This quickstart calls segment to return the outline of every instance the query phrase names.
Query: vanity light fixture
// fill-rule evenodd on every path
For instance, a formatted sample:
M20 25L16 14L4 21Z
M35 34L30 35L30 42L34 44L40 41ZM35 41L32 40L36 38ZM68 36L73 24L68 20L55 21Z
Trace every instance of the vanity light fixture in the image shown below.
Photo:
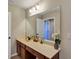
M35 12L38 10L39 10L39 4L37 4L37 5L33 7L30 9L29 10L30 13Z
M33 8L29 9L30 14L31 13L36 11L36 8L35 7L31 7Z

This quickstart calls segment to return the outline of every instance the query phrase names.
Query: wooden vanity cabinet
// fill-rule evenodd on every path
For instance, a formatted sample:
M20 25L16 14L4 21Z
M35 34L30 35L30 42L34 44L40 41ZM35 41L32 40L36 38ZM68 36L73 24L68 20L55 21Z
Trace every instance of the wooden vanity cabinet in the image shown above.
M19 57L20 55L21 59L37 59L35 58L40 59L50 59L40 53L27 46L16 40L17 48L17 52ZM59 52L53 57L51 58L53 59L59 59Z
M18 56L22 57L20 58L23 59L35 59L37 58L26 50L26 45L25 45L20 42L16 40L17 50Z
M25 57L26 53L26 49L25 51L26 46L20 42L18 41L16 41L17 47L17 52L19 57L20 55L21 59L26 59L26 55Z

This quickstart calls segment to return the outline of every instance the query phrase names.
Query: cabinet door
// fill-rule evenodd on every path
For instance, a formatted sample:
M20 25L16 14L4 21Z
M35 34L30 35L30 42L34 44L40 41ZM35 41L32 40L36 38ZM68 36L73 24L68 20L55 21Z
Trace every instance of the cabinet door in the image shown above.
M22 46L21 49L21 57L22 59L26 59L26 55L25 54L26 52L24 48Z
M36 59L36 56L35 56L29 52L27 50L26 53L26 59Z
M20 42L16 41L17 49L18 56L21 56L21 47Z
M59 59L59 52L52 58L50 59ZM44 57L44 59L48 59L50 58Z
M58 53L51 59L59 59L59 53Z
M20 43L21 47L21 57L22 59L26 59L26 55L25 57L26 53L26 48L25 50L26 46L24 44Z

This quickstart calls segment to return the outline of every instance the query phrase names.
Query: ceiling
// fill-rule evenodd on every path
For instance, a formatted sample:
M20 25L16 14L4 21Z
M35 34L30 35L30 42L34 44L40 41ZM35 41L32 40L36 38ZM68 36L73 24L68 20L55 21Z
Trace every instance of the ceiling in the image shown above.
M41 0L8 0L8 4L10 5L14 5L18 6L22 8L26 8L26 9L33 6L34 5L40 1Z

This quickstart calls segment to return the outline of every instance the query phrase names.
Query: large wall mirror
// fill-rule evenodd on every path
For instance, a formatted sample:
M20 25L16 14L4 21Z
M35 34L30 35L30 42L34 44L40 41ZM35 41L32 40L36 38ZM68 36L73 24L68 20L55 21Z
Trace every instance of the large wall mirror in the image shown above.
M38 34L40 38L44 39L45 40L52 40L53 42L54 38L54 34L56 33L60 34L60 7L57 7L51 10L47 10L41 13L36 14L32 16L29 16L26 24L26 30L28 31L26 31L28 35L34 35ZM28 21L29 21L29 22L28 23Z

